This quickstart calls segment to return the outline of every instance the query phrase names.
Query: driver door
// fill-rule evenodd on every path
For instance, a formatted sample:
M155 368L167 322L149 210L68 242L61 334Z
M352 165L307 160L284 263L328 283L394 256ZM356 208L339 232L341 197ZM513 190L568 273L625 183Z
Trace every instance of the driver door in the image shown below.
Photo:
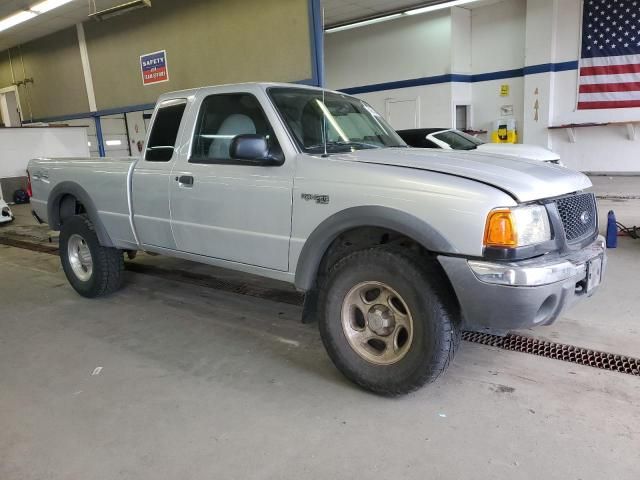
M174 168L170 190L171 224L178 250L209 257L287 272L291 222L293 176L291 161L279 166L263 166L240 161L230 158L229 147L234 137L241 134L257 134L266 136L273 148L280 148L268 118L258 99L252 93L221 93L207 96L201 100L199 110L194 119L195 125L191 149Z

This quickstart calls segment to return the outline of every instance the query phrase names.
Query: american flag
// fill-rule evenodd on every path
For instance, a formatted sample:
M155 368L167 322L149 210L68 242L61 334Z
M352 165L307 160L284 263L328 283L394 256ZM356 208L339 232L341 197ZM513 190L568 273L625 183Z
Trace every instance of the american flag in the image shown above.
M640 106L640 0L584 0L581 56L579 68L579 80L578 109L632 108Z

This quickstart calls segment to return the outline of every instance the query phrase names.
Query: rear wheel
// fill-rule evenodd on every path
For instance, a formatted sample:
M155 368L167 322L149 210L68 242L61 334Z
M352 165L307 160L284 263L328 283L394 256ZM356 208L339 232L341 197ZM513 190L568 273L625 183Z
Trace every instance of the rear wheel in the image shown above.
M113 292L121 287L124 267L124 261L122 251L114 248L103 247L99 242L93 224L85 215L76 215L64 221L60 235L60 256L63 268L69 282L80 295L91 298L108 294Z
M374 248L353 253L340 260L330 269L323 293L324 312L320 317L320 330L323 342L333 362L346 377L366 389L385 395L398 395L410 392L435 379L445 370L453 357L461 336L458 308L451 292L445 286L446 280L440 270L427 259L401 249L385 248Z

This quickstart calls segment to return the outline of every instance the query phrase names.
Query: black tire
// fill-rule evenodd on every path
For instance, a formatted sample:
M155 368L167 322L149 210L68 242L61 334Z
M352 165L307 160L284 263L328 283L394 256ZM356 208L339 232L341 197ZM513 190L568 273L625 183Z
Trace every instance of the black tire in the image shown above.
M341 259L329 269L327 280L321 289L322 297L320 305L323 310L319 316L319 325L322 341L333 363L347 378L363 388L387 396L395 396L411 392L432 381L445 371L454 356L461 339L461 323L457 303L444 275L434 261L402 249L378 247L352 253ZM413 338L404 357L389 365L378 365L366 360L350 345L342 325L342 304L351 289L362 282L382 282L389 286L402 297L413 318Z
M116 291L121 287L124 269L124 260L122 251L114 248L105 247L100 244L93 225L86 215L77 215L63 221L59 239L59 252L63 269L70 284L80 295L90 298L106 295ZM71 265L69 250L69 241L74 235L79 236L85 241L91 255L92 263L92 271L88 279L80 279Z

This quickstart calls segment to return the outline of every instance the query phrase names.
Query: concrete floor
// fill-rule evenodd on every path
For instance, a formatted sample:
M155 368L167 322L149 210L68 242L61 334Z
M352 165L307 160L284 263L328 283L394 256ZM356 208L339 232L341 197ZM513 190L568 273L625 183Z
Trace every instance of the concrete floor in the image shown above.
M300 325L301 307L226 292L156 276L127 272L127 287L108 299L84 300L69 287L55 256L0 246L0 480L61 479L277 479L365 477L423 479L496 478L640 479L640 378L464 342L449 372L434 384L408 396L390 401L358 390L341 376L324 353L315 325ZM611 251L607 280L597 295L574 308L554 325L525 333L577 345L640 357L640 329L637 312L640 240L622 239L619 248ZM182 269L219 278L232 278L230 273L177 260L142 256L135 262L152 263L168 270ZM9 229L0 231L43 241L47 233L32 228L23 214ZM626 202L629 222L640 212ZM259 285L259 280L246 276L244 282Z
M0 246L0 286L5 303L0 320L0 479L145 479L206 478L247 479L351 478L374 475L384 478L508 478L635 479L640 477L637 447L640 441L640 383L639 378L532 356L464 343L447 375L434 384L402 399L388 400L362 392L343 379L324 354L315 326L299 324L300 308L137 274L129 275L127 288L109 298L94 300L81 299L69 287L54 256Z

